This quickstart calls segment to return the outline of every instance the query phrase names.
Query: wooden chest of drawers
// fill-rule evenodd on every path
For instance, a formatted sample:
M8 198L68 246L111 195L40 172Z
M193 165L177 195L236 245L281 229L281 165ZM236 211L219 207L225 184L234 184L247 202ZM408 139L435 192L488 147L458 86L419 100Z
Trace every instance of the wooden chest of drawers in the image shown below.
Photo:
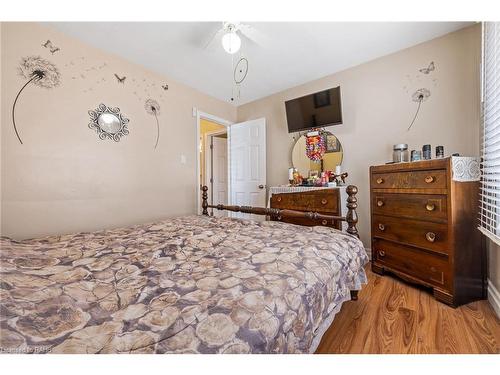
M453 180L451 158L370 167L372 265L372 270L377 273L391 272L406 280L432 288L435 298L450 305L456 306L480 299L486 298L486 262L484 241L477 227L479 192L479 182L458 182Z
M342 204L340 194L340 189L336 188L326 189L286 193L273 194L270 199L270 208L288 209L307 212L317 212L321 214L325 214L337 216L342 216L342 212L341 208ZM321 225L341 229L341 222L336 221L330 222L325 220L321 221L304 218L285 218L280 221L307 226L316 226Z

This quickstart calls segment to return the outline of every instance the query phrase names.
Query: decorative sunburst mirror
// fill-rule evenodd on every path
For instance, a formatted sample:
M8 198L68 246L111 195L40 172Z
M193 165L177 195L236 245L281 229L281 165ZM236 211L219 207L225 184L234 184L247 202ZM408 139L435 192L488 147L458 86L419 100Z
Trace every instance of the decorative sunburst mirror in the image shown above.
M91 121L89 124L89 128L95 130L102 141L107 138L118 142L122 136L130 134L127 125L130 121L122 115L119 108L109 107L101 103L97 109L88 111Z

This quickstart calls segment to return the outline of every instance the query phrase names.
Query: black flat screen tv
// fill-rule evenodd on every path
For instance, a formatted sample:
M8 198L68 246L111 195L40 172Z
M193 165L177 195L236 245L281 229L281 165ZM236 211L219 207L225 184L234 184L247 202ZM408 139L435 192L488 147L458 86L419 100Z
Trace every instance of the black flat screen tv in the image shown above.
M288 130L289 134L290 133L313 128L341 124L342 118L340 86L334 88L301 97L291 100L285 102Z

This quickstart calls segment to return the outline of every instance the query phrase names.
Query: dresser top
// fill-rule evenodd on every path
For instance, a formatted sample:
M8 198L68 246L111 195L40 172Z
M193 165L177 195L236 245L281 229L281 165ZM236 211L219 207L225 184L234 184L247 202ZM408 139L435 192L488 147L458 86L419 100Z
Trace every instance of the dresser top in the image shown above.
M421 170L445 169L449 166L451 157L436 159L409 162L388 164L379 165L370 167L370 172L394 172L398 171Z
M401 163L387 164L370 167L370 173L404 172L410 172L422 170L445 170L449 171L449 176L453 181L466 182L479 181L481 176L480 165L480 157L456 156L452 156L445 158Z

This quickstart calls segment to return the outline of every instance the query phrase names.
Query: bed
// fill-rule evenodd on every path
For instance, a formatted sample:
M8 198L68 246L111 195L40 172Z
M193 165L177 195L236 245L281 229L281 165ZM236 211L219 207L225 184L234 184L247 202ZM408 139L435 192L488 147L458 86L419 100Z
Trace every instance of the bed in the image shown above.
M1 237L1 299L0 350L5 353L312 353L343 303L351 298L351 291L360 289L366 278L363 267L368 260L364 247L356 236L326 227L306 227L272 221L254 221L202 215L181 217L125 228L18 241Z

